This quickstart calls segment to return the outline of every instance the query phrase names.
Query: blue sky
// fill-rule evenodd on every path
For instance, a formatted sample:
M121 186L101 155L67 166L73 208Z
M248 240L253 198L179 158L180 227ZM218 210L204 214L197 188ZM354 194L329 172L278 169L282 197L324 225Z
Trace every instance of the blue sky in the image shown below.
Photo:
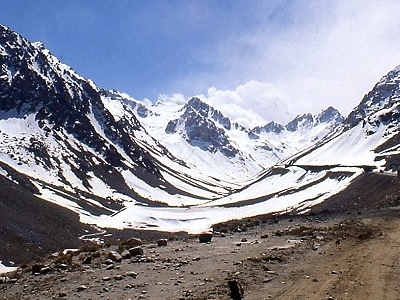
M201 95L215 106L240 119L252 115L264 120L275 119L282 122L301 112L317 112L329 105L337 107L346 115L385 73L400 64L400 0L366 0L362 1L340 0L294 0L290 1L278 0L169 0L95 0L41 0L29 1L3 1L0 13L0 22L23 35L31 41L42 41L51 52L82 75L95 81L100 87L120 90L139 100L146 98L154 102L159 98L181 101L193 95Z

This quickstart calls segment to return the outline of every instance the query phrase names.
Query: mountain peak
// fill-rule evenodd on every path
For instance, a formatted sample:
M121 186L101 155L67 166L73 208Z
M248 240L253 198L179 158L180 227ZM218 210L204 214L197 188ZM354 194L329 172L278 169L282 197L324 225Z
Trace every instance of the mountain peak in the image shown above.
M193 97L187 102L183 108L185 110L185 114L189 116L192 112L193 113L199 114L205 118L210 118L217 122L218 124L222 125L225 129L230 130L232 125L230 119L222 114L219 110L214 109L214 108L197 97Z
M274 121L272 121L263 126L257 126L252 129L248 132L248 135L250 139L258 139L259 137L258 135L261 133L271 133L280 134L285 128L284 126Z
M185 105L185 107L202 108L209 108L211 107L199 98L197 97L192 97Z
M0 79L0 96L6 100L0 103L0 110L8 110L15 109L19 112L28 113L40 109L42 114L46 114L45 110L57 109L61 112L68 111L72 107L82 112L87 112L89 107L86 94L93 94L93 92L86 93L89 89L93 90L88 83L69 68L62 64L48 53L46 53L40 44L36 43L32 44L18 34L2 26L0 29L0 63L3 74ZM53 114L53 123L57 117ZM47 106L54 106L52 109Z
M316 118L316 120L320 123L325 123L335 121L335 123L341 123L344 121L344 117L342 115L338 110L331 106L329 106L329 107L321 112Z
M313 115L310 113L306 113L308 114L299 115L291 121L285 126L287 130L292 132L296 131L299 127L310 127L313 125L314 119Z
M6 112L11 111L20 119L26 119L37 124L33 125L40 132L37 136L26 139L35 141L40 139L40 143L27 146L29 152L25 155L35 157L47 157L46 168L59 169L61 164L67 160L64 156L51 156L46 148L52 146L51 139L61 150L60 155L64 152L76 152L75 148L69 144L68 140L73 139L81 147L77 153L71 154L76 160L72 163L80 167L76 171L77 177L89 188L88 173L96 168L105 172L104 179L111 175L104 169L117 168L127 168L132 165L131 169L138 172L144 170L150 175L142 175L156 180L161 177L157 167L153 162L153 158L134 141L134 132L141 130L139 122L133 115L128 119L117 120L110 111L105 108L98 88L90 81L80 76L68 66L62 63L40 44L36 43L31 43L16 33L1 25L0 30L0 65L1 69L0 80L0 111ZM107 161L99 168L93 161ZM64 174L60 171L59 176L63 179ZM93 159L96 155L101 158ZM39 145L42 152L38 152Z
M380 79L380 80L369 93L364 96L360 104L352 110L345 122L347 128L357 126L360 122L372 124L370 125L375 126L382 123L386 124L395 122L396 124L400 122L400 66L397 66Z
M193 97L183 107L183 114L177 119L169 121L165 130L168 135L179 131L185 138L188 143L192 145L213 153L219 151L229 157L234 157L238 152L230 143L227 135L224 130L231 130L231 121L219 111L215 109L197 97Z

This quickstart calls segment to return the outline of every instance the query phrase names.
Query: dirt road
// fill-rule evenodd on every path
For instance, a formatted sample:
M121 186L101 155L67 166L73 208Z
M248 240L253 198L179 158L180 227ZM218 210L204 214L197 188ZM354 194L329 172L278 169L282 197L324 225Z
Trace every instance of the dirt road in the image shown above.
M210 244L200 244L196 238L169 241L167 247L158 247L154 244L141 245L145 255L134 257L110 264L106 259L112 247L99 249L94 253L81 252L73 257L72 267L66 270L58 269L55 261L60 261L60 257L52 258L45 263L51 268L46 274L32 275L28 270L15 275L16 279L0 285L0 299L185 299L231 299L227 281L234 279L242 285L245 299L400 299L400 211L395 209L374 211L374 213L330 216L284 218L279 220L269 220L243 232L216 234ZM93 258L90 264L82 264L82 260L90 254Z
M269 294L271 299L400 299L400 220L394 216L374 216L370 218L361 219L368 228L374 228L373 237L365 239L356 237L350 237L333 239L312 252L306 249L298 258L298 263L293 263L286 267L285 271L275 283L264 289Z

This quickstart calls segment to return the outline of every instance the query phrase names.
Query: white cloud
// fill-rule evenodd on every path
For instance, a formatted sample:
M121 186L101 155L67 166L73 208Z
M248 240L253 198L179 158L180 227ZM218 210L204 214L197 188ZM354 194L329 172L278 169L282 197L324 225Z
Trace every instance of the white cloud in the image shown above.
M239 98L250 102L242 105L255 112L265 111L264 107L254 100L255 96L249 97L238 96L240 91L231 88L236 85L253 80L270 83L285 94L285 101L294 115L309 112L316 113L330 105L339 109L345 115L362 100L361 99L383 75L400 63L399 51L400 47L400 1L388 0L349 1L345 0L329 1L304 1L287 2L275 8L275 12L268 14L268 18L258 20L259 26L251 31L240 30L237 35L231 35L221 39L213 50L203 51L205 63L214 65L215 72L209 75L215 81L212 85L226 87L232 91L219 91L218 96L231 99L233 104ZM196 77L192 82L198 83L202 80Z
M180 105L185 104L188 100L183 94L179 93L175 93L171 95L163 94L159 95L158 100L164 102L171 102Z
M264 125L268 122L273 120L285 124L292 116L289 112L287 103L288 99L285 95L269 83L264 83L252 80L232 90L219 90L214 87L209 88L206 96L201 95L200 98L222 112L224 115L228 116L231 120L248 127L253 127L259 125Z
M310 112L315 114L331 105L338 109L345 115L360 102L364 94L368 92L381 77L400 63L400 1L392 0L374 0L358 1L338 0L334 1L314 0L300 0L298 1L277 1L272 5L265 5L266 1L253 2L249 6L255 13L251 21L252 26L245 27L246 22L232 22L232 26L215 42L207 44L205 40L194 48L196 63L203 66L172 80L173 90L188 95L203 94L204 99L232 119L246 125L274 120L283 123L299 114ZM182 95L173 100L182 104L186 99Z
M239 86L232 90L220 90L215 87L210 87L205 96L204 94L194 95L210 105L214 108L221 111L225 116L229 117L231 121L236 122L248 128L252 128L256 126L261 126L271 121L279 122L285 125L289 120L293 118L294 114L289 112L288 103L289 99L280 91L271 84L252 80ZM185 104L192 96L188 96L178 93L170 95L164 94L159 96L158 101L168 102L180 105Z
M291 98L305 104L305 108L320 109L332 104L346 114L361 101L362 96L369 91L378 80L385 74L400 63L399 49L400 21L398 14L400 10L400 1L336 1L336 6L328 17L325 11L318 20L318 24L311 23L299 29L288 31L285 36L276 37L273 44L265 53L265 57L270 58L270 53L275 53L275 57L279 54L278 69L290 70L285 73L279 71L274 74L269 74L271 81ZM313 14L318 14L320 10L315 10Z

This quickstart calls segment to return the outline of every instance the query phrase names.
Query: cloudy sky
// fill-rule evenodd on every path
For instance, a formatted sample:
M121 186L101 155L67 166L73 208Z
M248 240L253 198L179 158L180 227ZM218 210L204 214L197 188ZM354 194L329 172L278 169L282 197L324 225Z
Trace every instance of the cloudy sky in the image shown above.
M400 1L394 0L287 0L117 0L54 0L27 0L3 1L0 13L0 22L33 41L41 40L50 51L82 75L92 79L101 87L120 90L139 100L148 99L154 103L160 98L180 101L194 95L201 95L204 99L238 120L244 120L250 117L261 120L274 120L285 122L297 114L307 112L317 113L331 104L346 115L383 75L400 63Z

